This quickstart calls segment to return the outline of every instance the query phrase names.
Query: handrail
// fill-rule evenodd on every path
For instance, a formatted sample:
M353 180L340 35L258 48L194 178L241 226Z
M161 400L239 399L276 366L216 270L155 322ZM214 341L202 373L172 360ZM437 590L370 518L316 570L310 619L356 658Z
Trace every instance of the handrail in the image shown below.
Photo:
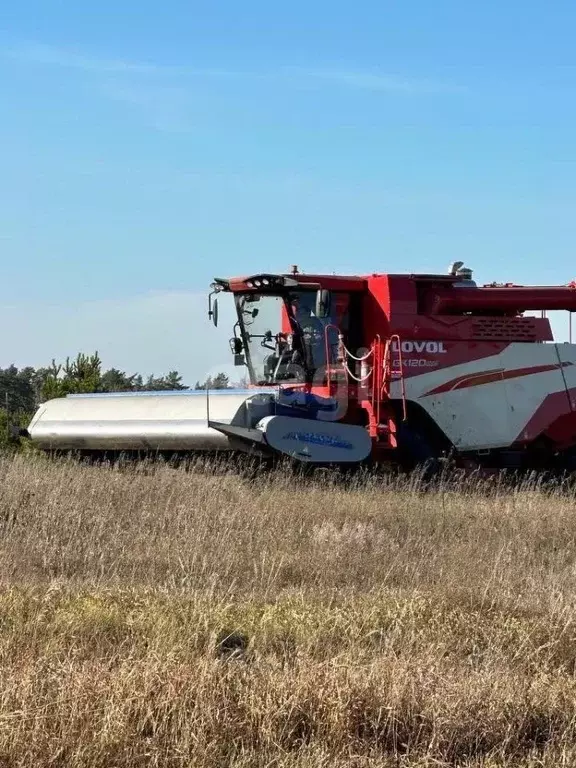
M356 362L364 362L370 358L374 353L374 346L364 355L359 357L353 354L346 346L343 340L343 335L340 329L335 324L327 324L324 328L324 334L325 352L327 363L327 375L329 376L331 372L330 365L330 351L328 341L328 330L333 328L338 334L338 341L340 350L344 353L342 363L345 370L352 379L360 383L367 381L376 366L375 363L368 373L363 376L357 377L350 369L346 361L347 357Z
M355 376L351 371L348 365L344 362L344 368L350 377L357 382L362 384L368 380L372 373L374 369L374 367L369 370L368 373L363 376L359 377Z
M354 356L346 347L342 341L341 343L342 347L346 354L353 360L359 362L363 362L369 358L373 353L375 349L371 348L366 355L359 357ZM342 336L339 337L342 339Z
M392 358L391 353L392 345L395 340L397 343L399 364L403 411L403 421L407 421L407 412L406 393L403 362L401 346L401 340L399 334L392 334L387 341L386 350L386 356L384 365L388 365ZM388 372L385 368L385 375L384 384L385 384ZM392 366L389 364L390 374L391 379Z
M392 343L397 343L402 405L403 421L407 421L407 403L403 361L400 336L396 334L391 335L387 340L384 349L380 334L376 334L370 350L364 356L355 356L347 348L343 341L343 336L339 328L333 324L327 324L324 328L324 340L328 381L331 381L331 359L328 338L328 331L333 330L338 333L339 349L342 353L342 365L349 377L360 384L366 384L372 375L371 390L371 403L376 425L380 423L382 401L390 397L390 382L392 375ZM348 364L347 358L359 362L364 362L373 356L372 366L368 372L358 377L353 373Z
M374 357L373 368L377 373L373 376L372 387L372 408L375 415L376 425L380 424L380 408L381 399L379 395L380 383L378 380L378 373L381 373L380 357L382 344L380 335L376 334L373 344Z

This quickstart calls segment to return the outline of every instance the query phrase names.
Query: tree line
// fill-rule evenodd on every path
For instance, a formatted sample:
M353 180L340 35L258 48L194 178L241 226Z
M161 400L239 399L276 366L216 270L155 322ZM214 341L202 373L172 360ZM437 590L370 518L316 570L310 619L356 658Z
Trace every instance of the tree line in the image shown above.
M19 369L13 365L0 369L0 409L13 413L32 413L41 402L70 394L119 392L158 391L197 389L225 389L231 386L228 376L222 372L201 382L197 381L193 387L186 386L177 370L162 376L133 374L114 368L103 370L101 359L97 352L89 355L80 352L75 359L67 358L65 362L57 364L54 360L49 367L34 368L28 367Z

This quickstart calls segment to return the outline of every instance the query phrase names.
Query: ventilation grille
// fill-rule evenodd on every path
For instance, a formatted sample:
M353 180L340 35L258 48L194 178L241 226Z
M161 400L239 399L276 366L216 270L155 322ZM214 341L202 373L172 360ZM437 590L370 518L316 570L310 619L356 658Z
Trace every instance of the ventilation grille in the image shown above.
M473 336L478 339L534 341L542 339L542 328L538 329L538 324L534 318L510 317L504 318L482 318L476 319L472 327Z

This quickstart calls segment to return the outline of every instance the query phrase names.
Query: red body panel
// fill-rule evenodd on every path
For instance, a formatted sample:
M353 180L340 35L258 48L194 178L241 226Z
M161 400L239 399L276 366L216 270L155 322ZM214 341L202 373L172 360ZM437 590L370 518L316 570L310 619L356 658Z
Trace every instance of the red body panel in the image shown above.
M300 286L330 290L334 296L332 329L337 322L345 347L343 359L329 361L328 372L305 387L321 396L336 396L345 404L343 420L356 421L362 413L378 450L395 447L399 421L415 419L407 405L415 403L453 444L465 452L524 447L543 437L557 452L576 445L576 348L571 347L566 353L554 344L549 319L525 315L528 311L563 310L576 311L576 289L573 284L562 286L477 286L466 277L453 275L377 274L360 276L306 275L292 274ZM370 349L372 373L365 379L365 368L354 358L363 356ZM248 277L230 280L230 291L245 291ZM350 306L349 328L339 325ZM284 333L291 329L287 315L281 319ZM349 348L352 335L361 347Z

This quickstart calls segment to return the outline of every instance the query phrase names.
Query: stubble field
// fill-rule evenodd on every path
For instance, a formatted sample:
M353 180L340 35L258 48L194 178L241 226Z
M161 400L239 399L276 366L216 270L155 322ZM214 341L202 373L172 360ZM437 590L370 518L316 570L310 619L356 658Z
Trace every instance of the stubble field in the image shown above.
M21 457L0 459L0 766L268 766L309 768L355 766L576 766L576 502L574 494L526 483L512 490L495 480L421 492L416 481L373 478L344 485L279 473L247 478L206 463L187 471L144 465L121 469Z

